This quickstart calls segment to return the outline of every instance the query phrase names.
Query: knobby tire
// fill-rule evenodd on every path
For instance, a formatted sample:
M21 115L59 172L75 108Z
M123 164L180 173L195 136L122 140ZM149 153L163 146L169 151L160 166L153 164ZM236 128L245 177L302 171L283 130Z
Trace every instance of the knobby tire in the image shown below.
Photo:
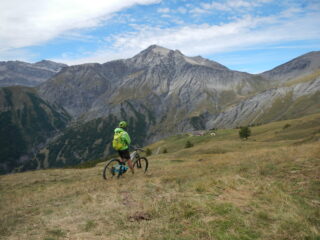
M148 167L148 162L147 158L143 157L141 157L135 161L133 165L133 168L137 171L138 169L138 171L142 170L144 174L147 171Z
M119 173L115 172L114 171L114 166L118 165L122 165L121 164L120 160L116 159L113 159L109 161L104 168L103 173L103 178L106 180L113 178L115 176L119 177Z

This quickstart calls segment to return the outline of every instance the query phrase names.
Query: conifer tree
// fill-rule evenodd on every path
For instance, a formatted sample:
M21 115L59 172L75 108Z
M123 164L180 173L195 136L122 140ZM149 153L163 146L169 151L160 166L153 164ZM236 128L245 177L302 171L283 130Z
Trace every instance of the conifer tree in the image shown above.
M247 126L243 127L240 127L239 133L239 137L243 139L249 139L247 138L251 135L251 131L249 127Z

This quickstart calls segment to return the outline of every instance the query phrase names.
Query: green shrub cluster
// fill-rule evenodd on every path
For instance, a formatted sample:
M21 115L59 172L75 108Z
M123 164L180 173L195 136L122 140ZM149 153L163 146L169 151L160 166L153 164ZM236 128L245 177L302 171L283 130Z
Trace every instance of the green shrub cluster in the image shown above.
M152 150L149 148L147 148L145 152L146 154L146 156L148 156L152 155Z
M185 144L185 148L190 148L194 146L190 141L187 141Z
M239 131L239 137L243 139L248 139L249 136L251 136L251 129L247 126L243 127L241 127Z
M286 123L283 127L283 129L289 128L291 125L287 123L287 125Z

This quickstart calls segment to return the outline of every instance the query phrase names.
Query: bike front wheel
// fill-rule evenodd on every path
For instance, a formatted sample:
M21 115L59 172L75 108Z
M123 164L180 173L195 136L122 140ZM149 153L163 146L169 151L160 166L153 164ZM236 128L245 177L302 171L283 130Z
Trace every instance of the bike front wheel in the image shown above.
M119 167L121 164L120 160L116 159L113 159L109 161L104 168L103 173L103 178L106 180L111 179L115 176L118 176L119 174Z
M134 162L133 167L136 172L146 173L145 172L147 171L148 167L148 162L147 158L143 157L142 157L138 159Z

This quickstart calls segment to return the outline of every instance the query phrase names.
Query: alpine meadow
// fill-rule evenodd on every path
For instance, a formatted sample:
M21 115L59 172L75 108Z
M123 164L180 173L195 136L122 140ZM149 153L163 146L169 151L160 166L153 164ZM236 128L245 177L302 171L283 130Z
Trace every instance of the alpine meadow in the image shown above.
M1 198L1 226L0 233L3 239L231 239L319 239L319 230L320 200L319 195L320 115L316 114L301 118L276 122L252 128L252 135L246 141L239 138L237 129L218 130L214 137L209 134L202 136L191 136L183 134L167 138L147 146L154 153L148 157L150 165L147 174L135 174L127 173L119 179L104 181L101 174L105 163L100 163L93 167L87 168L49 169L0 176ZM185 141L193 142L194 147L185 148ZM167 153L162 153L163 148L167 148Z

